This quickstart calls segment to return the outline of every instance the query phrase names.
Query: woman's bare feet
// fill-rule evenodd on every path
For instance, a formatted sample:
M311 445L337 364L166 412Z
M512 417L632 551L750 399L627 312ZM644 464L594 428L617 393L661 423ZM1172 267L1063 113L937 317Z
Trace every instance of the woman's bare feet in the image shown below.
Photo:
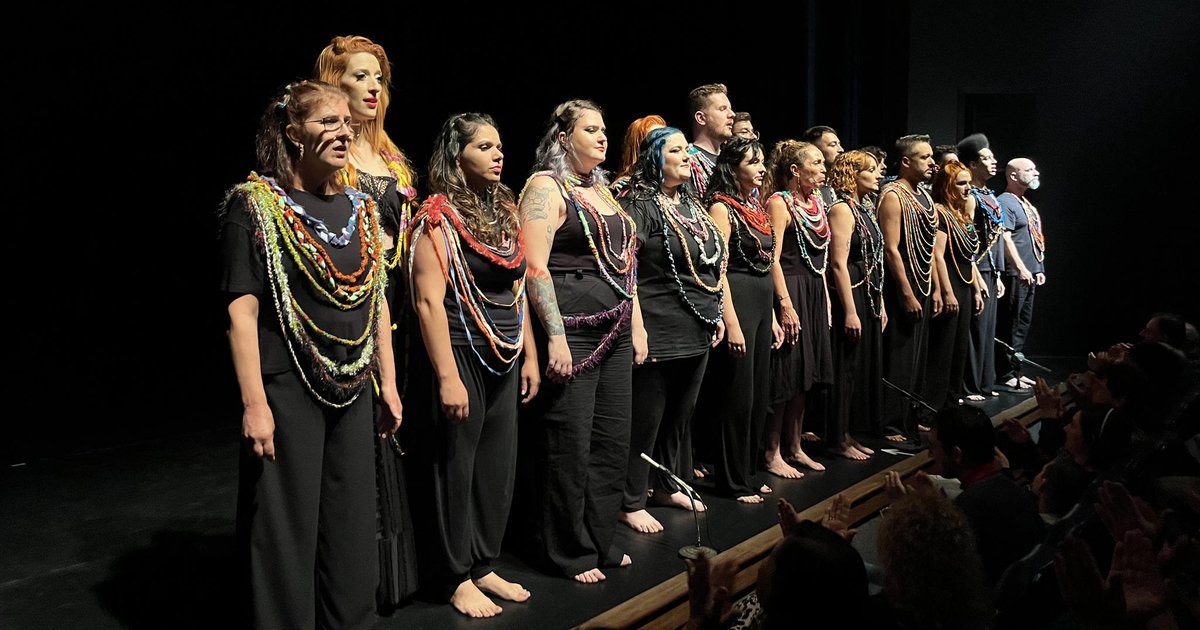
M452 596L450 601L456 610L463 614L473 618L483 618L496 616L502 612L502 608L485 595L470 579L459 584Z
M574 576L573 579L578 582L588 584L597 583L606 579L606 577L597 567Z
M484 593L493 595L502 599L515 602L523 602L531 598L531 593L519 584L508 581L498 576L494 571L474 581L474 584Z
M692 502L688 496L681 491L677 491L669 495L652 497L649 501L655 505L678 508L690 511L692 510ZM708 508L700 501L695 501L695 510L698 512L704 512Z
M637 532L649 534L662 532L664 529L661 523L643 509L633 512L626 512L622 511L618 512L618 521L624 524Z
M808 442L812 442L817 443L823 441L820 437L813 432L809 431L804 431L806 432L802 432L800 437L802 441Z
M768 459L765 465L767 471L777 476L788 479L798 479L803 478L804 474L784 461L780 456L776 455L774 458Z
M846 434L845 439L847 443L865 455L870 456L874 454L874 450L865 446L850 436Z
M769 494L773 493L773 489L769 486L763 483L760 487L758 491L761 494Z
M831 453L851 460L860 461L865 461L869 457L847 442L844 443L830 449Z
M745 504L760 504L764 502L764 498L756 494L754 495L748 495L736 497L735 501Z
M805 453L797 449L792 455L793 461L803 466L815 471L825 471L825 466L814 460Z
M631 565L632 561L631 557L627 554L623 554L621 562L620 561L619 567L627 567Z

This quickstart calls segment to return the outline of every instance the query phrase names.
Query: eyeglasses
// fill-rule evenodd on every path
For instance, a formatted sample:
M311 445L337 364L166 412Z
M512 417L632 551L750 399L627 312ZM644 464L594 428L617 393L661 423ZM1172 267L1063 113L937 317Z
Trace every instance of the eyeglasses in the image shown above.
M353 119L349 116L342 118L331 116L320 119L308 120L304 122L314 122L322 124L325 130L331 132L339 131L344 126L349 131L353 131L351 126Z

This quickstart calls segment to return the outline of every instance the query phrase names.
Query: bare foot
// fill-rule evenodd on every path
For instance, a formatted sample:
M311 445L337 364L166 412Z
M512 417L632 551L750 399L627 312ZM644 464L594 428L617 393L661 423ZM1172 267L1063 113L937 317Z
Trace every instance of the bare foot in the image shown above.
M788 479L800 479L805 475L787 463L780 457L777 456L766 463L766 470L774 475Z
M676 492L668 496L649 499L656 505L679 508L690 511L692 510L692 502L687 495L682 492ZM700 501L695 501L695 510L698 512L704 512L708 508Z
M846 442L853 447L865 455L870 456L874 454L874 450L867 447L848 435L846 437Z
M865 461L869 457L847 442L830 449L830 453L837 455L856 461Z
M890 434L885 436L885 439L891 442L904 443L909 441L906 436L899 434Z
M801 440L807 442L820 442L823 440L813 432L807 431L801 433Z
M483 618L496 616L502 612L502 608L497 605L489 598L470 580L466 580L457 587L450 600L455 609L461 613L473 618Z
M965 397L967 400L975 402L980 402L985 400L985 396L978 394L971 394Z
M792 460L801 465L816 471L825 471L825 466L814 460L802 451L797 450L792 455Z
M619 565L621 567L626 567L631 565L632 561L631 557L627 554L623 554L622 559Z
M475 585L484 593L493 595L505 600L516 602L523 602L531 598L531 593L519 584L508 581L498 576L494 571L474 581Z
M763 484L759 489L759 494L771 494L774 490L766 484Z
M618 512L618 520L635 531L648 534L662 532L664 529L661 523L643 509L633 512L626 512L622 511Z
M760 504L764 502L763 497L756 495L747 495L745 496L740 496L736 498L736 501L745 504Z
M929 426L922 424L918 423L917 426L918 431L923 432L930 432L931 430Z
M606 579L606 576L597 568L595 568L576 575L572 578L576 581L581 583L590 584L597 583Z
M693 468L693 477L696 479L702 479L706 477L705 471L701 468Z

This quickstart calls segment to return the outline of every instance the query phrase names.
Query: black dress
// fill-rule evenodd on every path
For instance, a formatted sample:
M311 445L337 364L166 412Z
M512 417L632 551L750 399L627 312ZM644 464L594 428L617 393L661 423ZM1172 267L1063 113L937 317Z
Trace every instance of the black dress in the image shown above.
M960 222L939 205L940 218L937 230L947 235L947 244L943 259L947 269L952 292L959 304L959 310L955 315L945 311L931 321L930 326L926 387L923 396L930 405L939 409L948 404L953 404L963 395L962 386L966 365L974 307L973 294L973 263L979 244L973 224Z
M826 439L831 445L842 442L847 431L876 434L882 429L878 424L882 417L882 287L883 281L882 234L873 216L859 204L850 204L855 222L848 253L848 270L854 309L861 323L861 336L857 341L846 337L844 322L848 307L839 300L840 292L831 291L833 324L832 329L832 351L835 378L831 390L831 421Z

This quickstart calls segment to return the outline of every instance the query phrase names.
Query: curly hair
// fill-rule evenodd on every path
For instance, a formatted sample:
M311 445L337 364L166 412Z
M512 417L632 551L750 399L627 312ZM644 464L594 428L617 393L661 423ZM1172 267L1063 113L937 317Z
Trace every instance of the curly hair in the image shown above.
M966 210L966 199L961 196L955 186L955 181L960 174L965 172L970 178L970 168L956 160L946 163L934 176L931 187L933 199L946 208L964 225L971 225L973 220Z
M602 115L600 107L592 101L580 99L573 99L556 106L547 124L546 130L537 148L534 172L550 171L560 178L564 178L573 172L569 162L569 152L558 139L560 132L570 136L585 111L594 111ZM591 173L596 185L608 187L607 173L597 165Z
M443 125L437 137L429 167L429 184L431 192L445 194L448 202L456 210L468 229L482 241L495 244L501 242L505 236L516 238L519 229L514 193L502 183L491 184L483 198L468 186L458 162L463 150L473 139L481 127L488 126L498 129L496 123L489 115L481 113L461 113L450 117Z
M922 489L907 494L893 503L881 521L877 539L879 556L886 572L884 591L891 604L912 616L916 627L939 628L983 628L991 617L990 590L973 534L965 516L942 492Z
M780 140L775 144L768 159L766 176L762 187L761 198L766 199L776 192L786 189L788 181L791 177L790 168L793 164L798 165L803 163L805 154L810 151L821 154L819 149L811 143L790 139Z
M845 197L856 196L857 190L857 175L868 168L870 164L878 164L877 159L871 153L861 150L855 150L841 154L835 159L827 179L827 183L839 197Z
M653 128L667 126L665 121L660 115L649 115L637 119L630 124L624 136L622 147L622 157L621 168L618 174L618 178L633 176L634 167L637 163L642 141Z

